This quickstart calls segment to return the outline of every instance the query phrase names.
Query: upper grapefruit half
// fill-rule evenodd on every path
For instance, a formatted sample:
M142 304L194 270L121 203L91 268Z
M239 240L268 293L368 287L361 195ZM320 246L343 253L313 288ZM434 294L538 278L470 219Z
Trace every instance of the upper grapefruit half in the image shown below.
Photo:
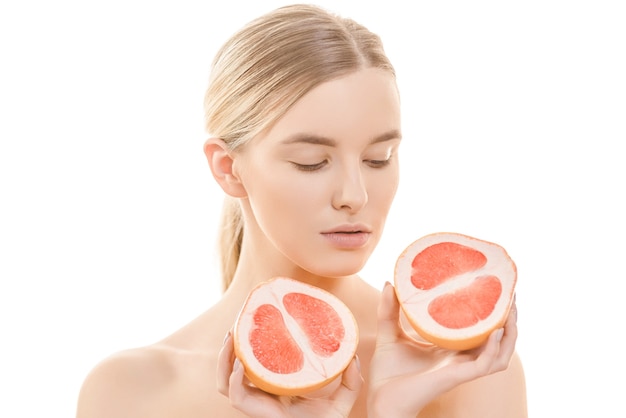
M395 270L395 288L404 318L423 339L440 347L457 350L464 350L474 348L484 343L492 331L503 326L512 304L517 277L516 266L505 250L500 245L457 233L435 233L423 237L410 244L397 259Z
M244 366L246 377L256 386L267 392L279 395L300 395L323 387L343 372L355 355L358 342L358 328L354 317L346 305L334 295L320 288L288 278L276 277L257 286L250 293L240 312L233 331L235 354Z

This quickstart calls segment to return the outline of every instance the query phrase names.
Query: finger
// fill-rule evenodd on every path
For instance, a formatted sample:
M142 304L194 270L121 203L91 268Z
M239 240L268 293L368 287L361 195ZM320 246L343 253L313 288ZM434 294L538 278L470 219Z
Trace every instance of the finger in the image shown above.
M503 337L504 332L503 328L498 328L492 332L487 341L484 349L479 355L474 363L476 367L477 376L476 377L486 375L492 372L495 364L500 352L500 343Z
M495 370L506 370L515 351L516 342L518 334L517 323L517 308L514 302L504 327L504 331L500 346L497 363L495 365Z
M244 368L239 359L235 359L228 384L229 388L228 394L231 404L237 409L251 417L262 418L274 418L282 416L281 406L278 400L273 396L255 387L250 386L246 384L245 379Z
M231 332L228 332L218 356L217 369L217 388L220 393L228 397L229 387L229 380L233 368L234 348L232 336Z
M347 414L351 409L358 396L364 380L361 374L358 357L355 356L342 375L342 379L341 384L331 396L330 398L342 405L341 410Z
M517 310L515 303L513 303L506 321L504 327L494 330L484 345L472 351L476 357L475 364L479 373L489 374L506 369L515 350L515 345L517 337L517 328L516 324Z
M514 301L510 309L509 314L507 319L507 323L510 322L517 323L518 311L517 306L515 300Z
M484 344L476 349L456 354L453 361L436 370L434 375L440 375L445 377L442 380L453 386L487 375L491 373L495 360L498 356L500 349L499 345L503 332L502 327L492 332Z
M229 378L229 390L228 394L232 404L236 405L240 407L245 404L246 400L248 396L247 386L244 381L245 377L244 368L239 359L236 358L234 362L232 372Z
M378 308L378 332L377 343L388 343L396 341L400 332L399 325L399 311L400 307L395 292L393 285L387 282L382 292Z

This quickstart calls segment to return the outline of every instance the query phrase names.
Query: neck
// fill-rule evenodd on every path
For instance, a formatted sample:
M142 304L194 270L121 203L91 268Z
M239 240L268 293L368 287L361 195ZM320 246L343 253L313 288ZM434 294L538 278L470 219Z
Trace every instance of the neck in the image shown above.
M355 282L359 282L360 278L356 274L343 277L328 277L316 275L301 268L276 250L271 243L252 239L250 231L246 230L237 268L232 281L225 295L236 300L239 304L243 302L251 290L260 283L275 277L288 277L323 289L341 298L343 293L350 290Z
M232 281L225 295L242 302L252 289L260 283L275 277L288 277L320 288L341 297L351 290L355 284L361 281L357 274L339 277L327 277L314 274L298 265L288 258L275 247L258 225L246 201L243 201L242 209L245 225L242 245L237 268Z
M344 284L358 279L357 274L343 277L332 277L320 276L303 269L282 255L274 251L272 245L250 245L250 243L244 243L237 268L231 284L229 288L237 288L247 292L260 283L275 277L286 277L298 280L334 293Z

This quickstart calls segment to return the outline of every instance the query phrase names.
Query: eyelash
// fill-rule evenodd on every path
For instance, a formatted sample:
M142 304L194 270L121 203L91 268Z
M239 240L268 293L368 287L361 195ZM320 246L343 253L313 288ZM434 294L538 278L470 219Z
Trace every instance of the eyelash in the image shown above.
M325 166L329 161L325 160L318 163L305 165L306 164L300 164L293 162L292 163L298 170L308 172L313 172L319 170ZM390 164L391 157L385 160L364 160L370 167L375 168L382 168Z
M390 157L385 160L364 160L373 168L381 168L386 166L389 165L390 161L391 161L391 157Z
M320 169L327 164L327 160L323 161L315 164L306 165L304 164L300 164L293 162L292 163L298 170L308 172L316 171Z

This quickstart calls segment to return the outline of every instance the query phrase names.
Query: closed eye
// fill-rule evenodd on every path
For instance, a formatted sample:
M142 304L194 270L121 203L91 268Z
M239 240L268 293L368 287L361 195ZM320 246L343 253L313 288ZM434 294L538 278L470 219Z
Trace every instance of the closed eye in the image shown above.
M300 164L295 162L291 162L298 170L303 171L309 172L316 171L324 167L328 162L327 160L326 160L321 161L321 162L313 164Z
M381 168L386 166L390 164L391 160L391 156L390 158L383 160L364 160L366 164L373 168Z

